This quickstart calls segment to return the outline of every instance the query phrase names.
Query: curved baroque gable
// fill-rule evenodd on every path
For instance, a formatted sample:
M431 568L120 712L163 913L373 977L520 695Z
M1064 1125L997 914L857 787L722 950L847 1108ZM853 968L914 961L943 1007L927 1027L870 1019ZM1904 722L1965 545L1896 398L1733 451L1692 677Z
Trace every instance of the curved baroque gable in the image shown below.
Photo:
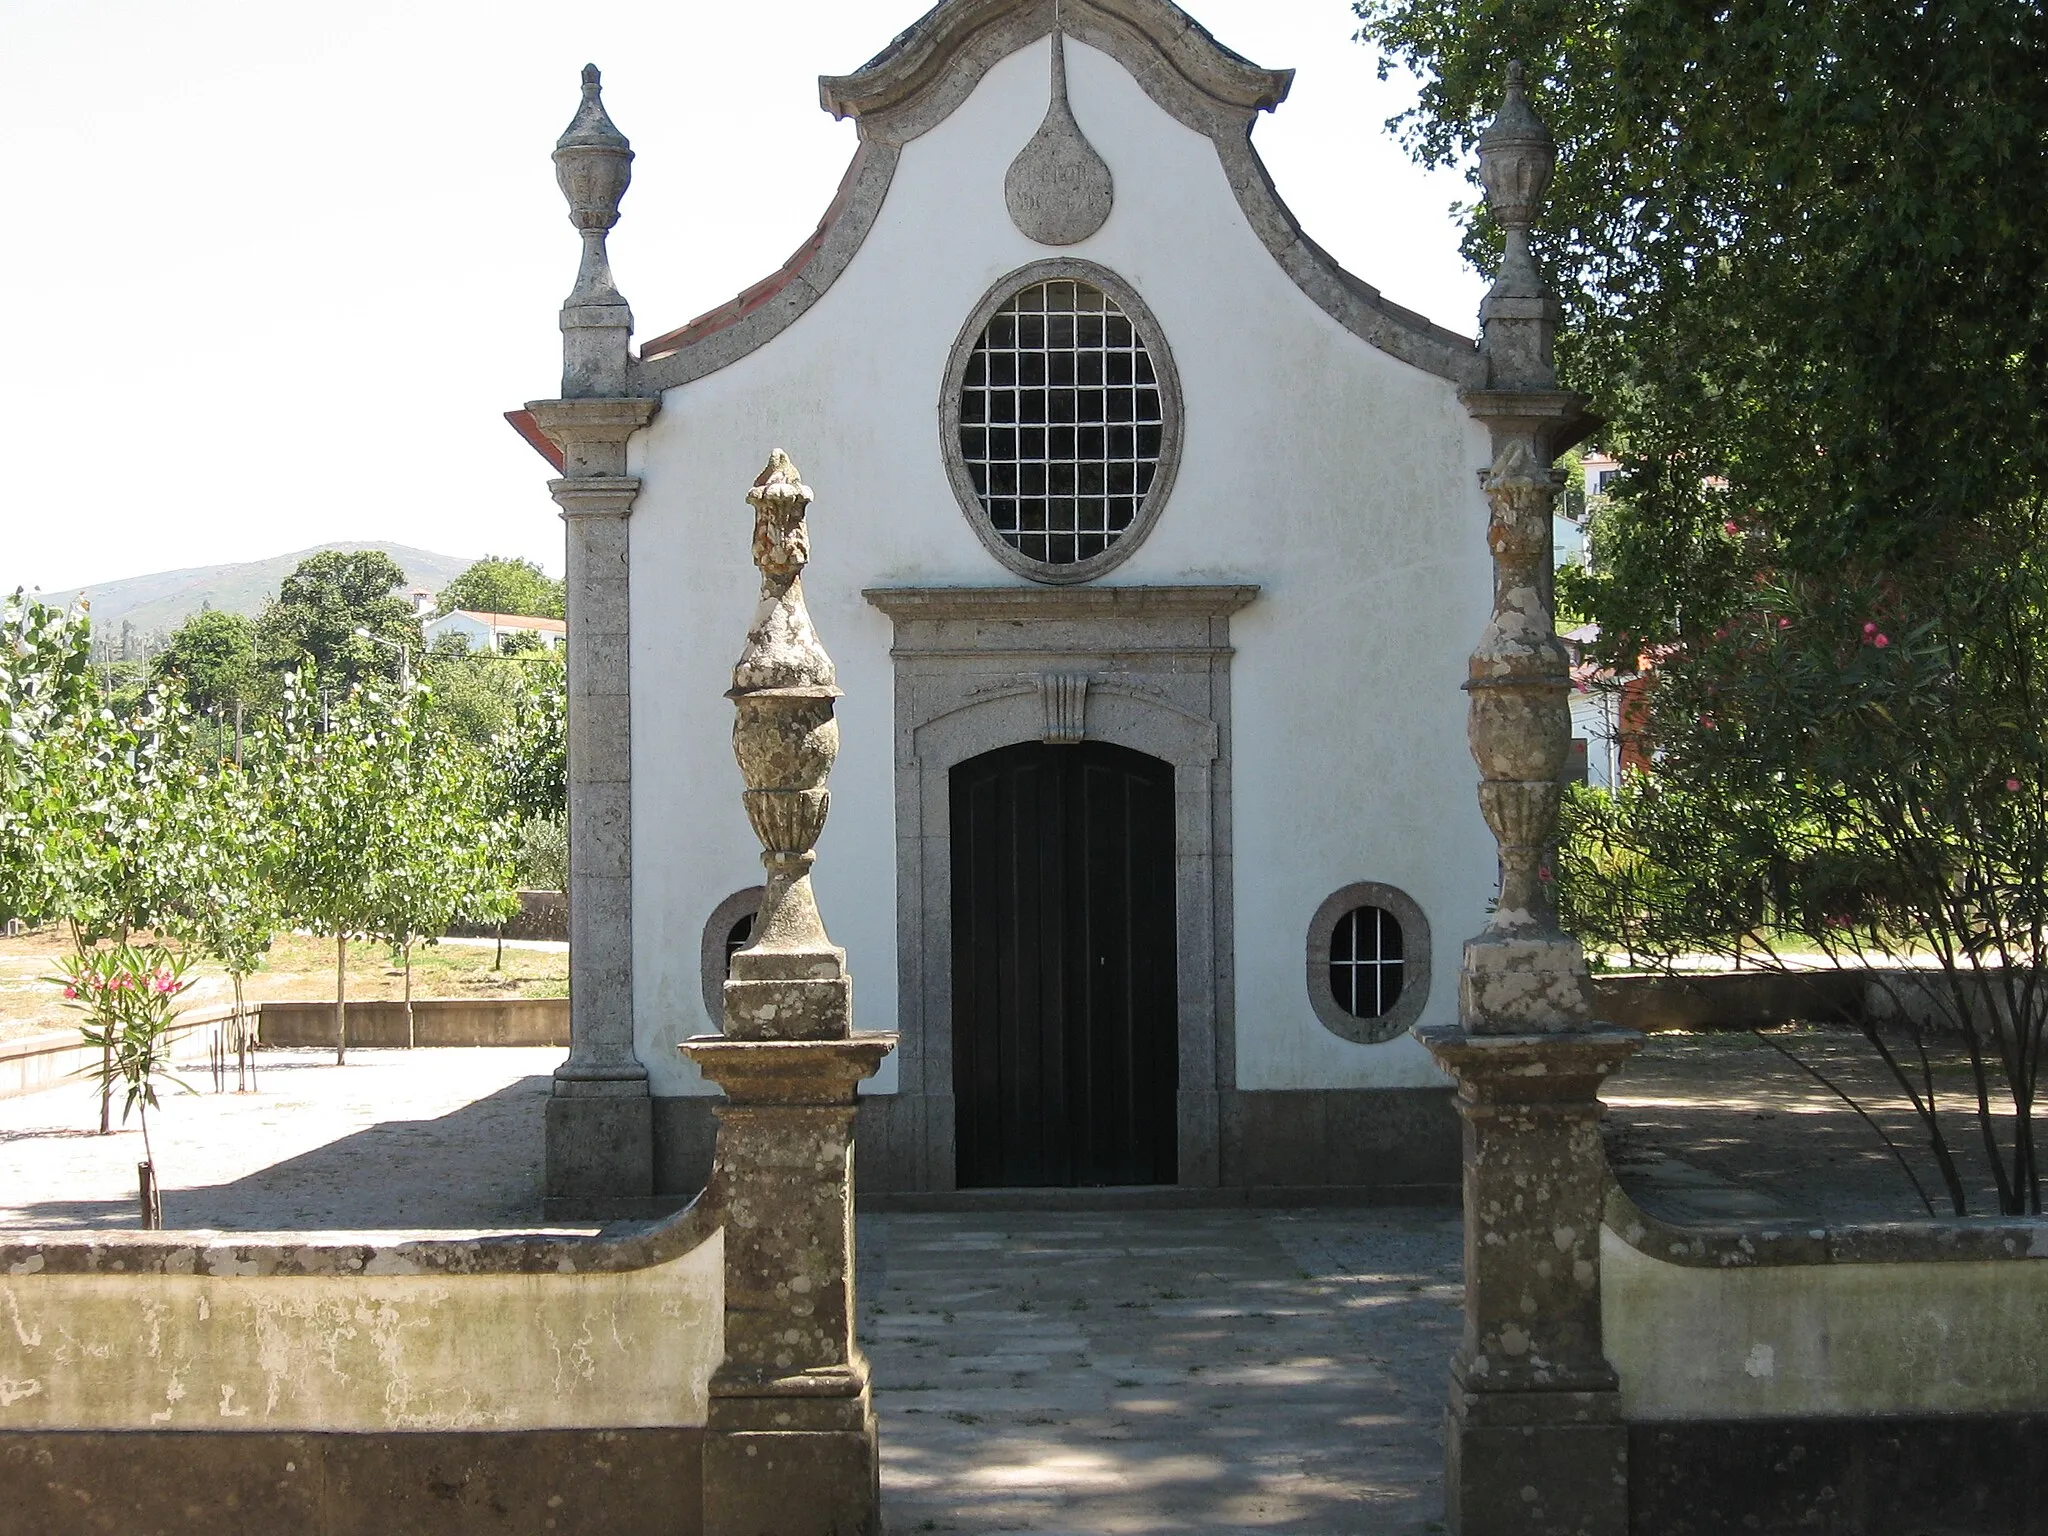
M771 340L828 290L859 249L881 208L904 144L935 127L964 101L993 65L1052 31L1054 0L943 0L859 71L819 81L824 109L857 122L862 143L817 233L776 273L726 304L644 345L634 367L636 388L648 394L688 382L736 361ZM1294 72L1263 70L1226 48L1170 0L1060 0L1060 23L1066 34L1108 54L1127 70L1161 109L1213 142L1243 214L1280 266L1311 300L1358 337L1398 359L1467 388L1484 386L1484 367L1475 341L1386 300L1378 290L1347 271L1303 232L1249 141L1255 117L1285 100Z

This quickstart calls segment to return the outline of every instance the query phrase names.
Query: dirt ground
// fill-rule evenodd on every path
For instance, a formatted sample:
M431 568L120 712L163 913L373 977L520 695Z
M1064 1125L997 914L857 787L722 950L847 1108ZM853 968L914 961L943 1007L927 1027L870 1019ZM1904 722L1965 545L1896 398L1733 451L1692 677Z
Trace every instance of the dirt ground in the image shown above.
M568 960L565 945L506 944L502 970L494 969L495 947L491 940L444 940L432 946L416 946L413 953L414 997L559 997L567 994ZM61 957L71 953L69 935L54 925L16 938L0 938L0 1040L77 1027L81 1016L65 1004L58 987L48 981ZM262 969L247 977L244 994L251 1001L332 999L335 976L333 939L287 933L278 935ZM383 943L358 940L349 945L348 993L352 1000L394 1000L403 996L403 973ZM220 966L209 963L197 969L198 982L186 995L186 1006L205 1006L232 1001L232 985Z

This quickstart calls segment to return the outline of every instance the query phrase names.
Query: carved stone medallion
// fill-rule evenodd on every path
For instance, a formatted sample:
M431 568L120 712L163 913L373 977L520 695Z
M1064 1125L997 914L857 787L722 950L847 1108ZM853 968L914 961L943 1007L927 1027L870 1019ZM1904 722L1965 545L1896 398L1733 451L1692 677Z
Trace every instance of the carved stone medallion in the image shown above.
M1043 245L1064 246L1081 242L1099 230L1111 213L1114 197L1111 169L1083 135L1068 101L1063 32L1056 26L1051 35L1051 102L1040 128L1011 164L1005 178L1006 203L1014 224L1027 237Z

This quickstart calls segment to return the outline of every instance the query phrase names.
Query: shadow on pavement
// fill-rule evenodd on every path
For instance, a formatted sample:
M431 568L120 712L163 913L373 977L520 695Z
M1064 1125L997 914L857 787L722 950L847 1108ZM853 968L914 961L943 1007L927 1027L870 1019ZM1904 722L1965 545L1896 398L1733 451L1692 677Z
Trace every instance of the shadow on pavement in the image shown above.
M530 1225L538 1220L543 1152L543 1119L551 1079L536 1073L437 1118L381 1122L222 1184L164 1189L165 1226L224 1230L393 1229ZM45 1200L17 1206L13 1224L43 1228L134 1227L138 1220L135 1200ZM264 1074L302 1070L313 1063L265 1063ZM159 1143L159 1161L168 1182L183 1171L169 1164ZM90 1134L35 1131L16 1136Z

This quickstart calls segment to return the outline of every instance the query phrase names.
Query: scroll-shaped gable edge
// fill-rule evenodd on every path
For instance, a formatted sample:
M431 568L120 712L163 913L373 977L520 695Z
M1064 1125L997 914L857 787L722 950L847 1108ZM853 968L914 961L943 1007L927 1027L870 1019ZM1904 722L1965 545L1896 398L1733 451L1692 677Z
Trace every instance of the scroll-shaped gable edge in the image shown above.
M769 342L821 297L851 262L879 213L905 143L931 130L963 102L996 63L1051 33L1053 0L944 0L854 74L820 79L821 102L828 112L857 121L862 142L818 231L773 275L689 324L645 343L633 368L632 386L643 394L676 387L729 365ZM1484 368L1476 341L1397 305L1345 269L1302 231L1250 142L1251 124L1286 98L1294 72L1262 70L1226 48L1170 0L1060 0L1066 34L1117 59L1162 110L1212 141L1241 211L1283 270L1312 301L1353 334L1406 363L1469 389L1484 386Z

